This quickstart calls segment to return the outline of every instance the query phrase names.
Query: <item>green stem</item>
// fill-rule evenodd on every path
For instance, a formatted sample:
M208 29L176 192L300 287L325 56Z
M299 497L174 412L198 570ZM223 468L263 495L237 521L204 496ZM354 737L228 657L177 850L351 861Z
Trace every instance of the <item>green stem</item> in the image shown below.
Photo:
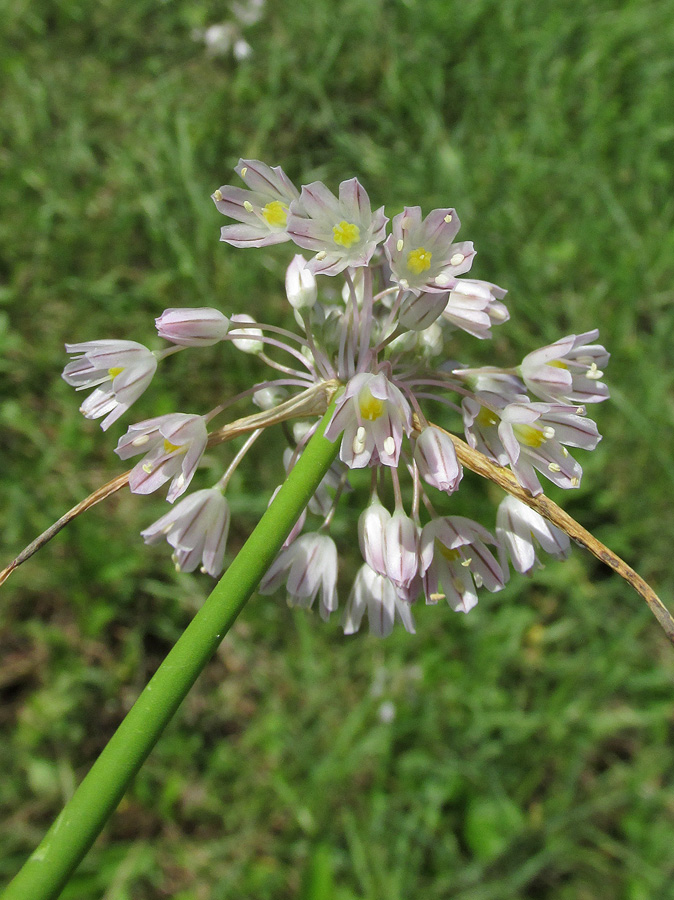
M324 439L323 433L332 413L332 405L274 500L234 560L148 684L43 840L2 895L2 900L45 900L57 897L70 876L93 843L180 704L211 657L274 559L295 522L335 458L338 446Z

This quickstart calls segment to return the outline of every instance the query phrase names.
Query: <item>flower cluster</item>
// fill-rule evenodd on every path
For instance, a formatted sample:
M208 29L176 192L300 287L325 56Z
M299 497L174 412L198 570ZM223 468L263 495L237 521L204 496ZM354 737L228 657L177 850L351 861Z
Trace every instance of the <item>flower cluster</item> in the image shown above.
M285 288L299 331L255 321L248 313L230 315L213 308L167 309L156 321L158 335L170 344L157 352L132 341L97 340L66 346L74 356L62 376L78 389L95 388L81 408L88 418L103 417L102 428L112 425L148 386L161 359L188 348L228 343L237 351L255 355L271 372L234 401L249 396L276 423L275 410L292 408L299 417L283 461L287 472L295 465L315 427L317 408L308 417L303 398L333 398L335 408L324 434L340 444L339 454L259 588L269 594L284 584L290 604L310 608L316 599L324 619L338 608L338 550L329 528L353 470L371 470L370 496L358 519L358 540L363 559L341 614L345 634L357 631L366 612L371 633L387 636L396 620L413 633L412 605L422 597L428 605L445 599L453 610L467 612L477 604L479 590L500 591L511 569L527 574L540 564L538 551L563 558L569 551L569 537L521 501L507 495L497 510L495 535L468 517L444 513L440 506L461 487L463 473L452 434L427 419L429 401L449 409L470 445L498 466L508 466L533 497L542 492L540 475L565 489L579 486L583 470L568 448L594 449L600 439L595 423L587 417L587 405L605 400L609 393L601 380L609 354L597 343L598 331L568 336L528 354L518 366L469 368L454 361L461 332L483 341L510 317L502 287L468 277L476 254L471 241L457 241L460 223L454 208L434 209L424 217L419 207L406 207L392 219L389 233L383 207L373 211L367 194L356 178L341 183L337 196L319 181L297 189L281 168L242 159L236 168L244 187L222 186L212 196L218 210L235 222L222 227L221 240L235 247L263 247L288 241L308 254L295 253L287 268ZM198 566L215 577L222 570L230 515L224 491L233 472L266 426L257 415L247 437L216 485L185 495L209 441L208 425L228 404L205 413L172 413L136 423L120 438L116 451L123 460L143 454L128 478L132 492L149 494L167 484L171 510L142 532L148 544L167 538L179 569L190 572ZM333 278L342 275L342 290L335 290ZM318 528L308 526L309 516L318 517Z

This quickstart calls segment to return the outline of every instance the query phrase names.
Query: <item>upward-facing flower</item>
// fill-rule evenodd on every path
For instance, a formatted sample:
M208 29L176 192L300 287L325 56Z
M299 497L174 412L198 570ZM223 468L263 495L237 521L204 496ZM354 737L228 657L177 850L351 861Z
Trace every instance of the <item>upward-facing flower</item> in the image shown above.
M121 459L127 459L144 451L145 456L132 470L129 477L129 486L133 493L148 494L158 489L169 480L173 479L167 495L168 502L172 502L185 492L191 481L207 444L208 436L205 419L201 416L176 413L149 419L131 426L126 435L122 436L115 451Z
M609 359L609 354L602 345L589 344L599 336L598 329L578 335L570 335L530 353L524 358L520 367L521 376L529 390L539 398L553 402L571 402L590 403L601 402L609 397L608 387L599 380Z
M377 245L384 237L387 220L383 207L373 213L367 192L355 178L340 183L339 199L320 181L303 186L299 201L291 205L287 231L294 243L303 248L315 252L316 256L308 262L307 268L315 274L336 275L348 267L364 266L368 264Z
M212 196L218 211L242 224L221 227L221 240L236 247L261 247L290 240L287 230L289 206L300 194L280 167L270 167L260 161L240 159L235 169L249 189L225 185L216 190Z
M183 499L168 512L141 533L146 544L154 544L165 538L174 549L175 560L179 569L185 572L195 571L201 560L203 571L215 577L221 572L230 521L230 512L227 500L217 487L194 492Z
M360 468L370 465L382 464L397 467L404 432L409 435L412 428L411 409L402 392L382 374L362 373L351 378L342 396L337 402L334 414L325 432L327 440L334 440L343 433L339 457L351 468Z
M151 351L137 342L124 340L97 340L66 345L66 351L71 354L80 354L67 364L62 374L65 381L80 390L92 387L96 388L80 407L80 411L88 418L106 417L100 426L105 430L119 418L145 390L151 381L157 366L157 359ZM105 383L106 387L96 387Z
M446 292L457 276L467 272L471 267L475 253L472 242L451 243L461 227L455 209L435 209L422 221L420 207L405 207L404 211L392 219L392 234L387 238L384 247L392 271L392 279L404 289L417 293L426 292Z

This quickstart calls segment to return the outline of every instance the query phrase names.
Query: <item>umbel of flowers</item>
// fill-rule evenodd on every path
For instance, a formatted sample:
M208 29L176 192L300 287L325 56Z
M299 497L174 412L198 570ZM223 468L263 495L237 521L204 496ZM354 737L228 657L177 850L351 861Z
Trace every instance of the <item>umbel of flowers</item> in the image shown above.
M542 491L540 475L566 490L579 486L583 470L568 448L593 449L601 438L586 406L606 399L609 391L601 380L608 356L595 331L565 337L526 356L518 366L471 368L453 361L465 352L462 338L485 340L510 317L502 287L469 277L475 255L472 242L457 240L461 224L454 208L433 209L425 217L419 207L405 207L390 223L382 208L373 211L367 193L355 177L340 184L337 196L319 181L297 189L281 168L243 159L235 168L244 186L223 186L212 194L217 209L235 222L222 227L221 240L235 247L255 248L289 241L302 251L289 260L284 288L298 328L294 331L214 308L168 309L155 321L158 333L169 345L158 352L130 340L95 340L66 346L73 357L62 376L77 389L95 388L80 408L87 418L101 418L104 430L120 418L149 385L161 359L185 349L227 343L229 351L254 354L269 371L255 385L214 410L171 413L131 425L115 450L122 460L140 457L129 476L130 489L145 494L168 485L169 511L142 533L146 542L168 541L179 569L221 573L230 518L225 492L232 474L265 428L287 417L287 409L300 417L283 461L287 472L295 465L329 400L335 404L325 437L340 441L339 455L262 581L261 592L270 593L284 585L290 604L318 608L325 619L338 609L338 550L329 530L353 469L371 469L371 488L357 523L363 561L341 610L344 633L356 632L366 613L372 633L387 636L396 620L413 633L412 605L421 599L430 605L446 600L453 610L467 613L478 601L478 590L500 591L509 577L509 567L526 574L539 565L538 552L564 558L569 551L569 537L519 500L507 495L497 510L495 534L470 518L438 512L438 507L462 486L462 471L451 436L426 418L429 399L460 415L467 443L499 466L507 466L534 497ZM208 444L210 421L246 396L262 410L216 484L186 494Z

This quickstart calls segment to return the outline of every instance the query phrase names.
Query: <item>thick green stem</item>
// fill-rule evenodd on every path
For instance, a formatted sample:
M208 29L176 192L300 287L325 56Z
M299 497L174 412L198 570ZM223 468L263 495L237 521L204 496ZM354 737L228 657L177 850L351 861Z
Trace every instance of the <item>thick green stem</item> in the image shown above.
M323 433L332 412L332 405L278 494L243 547L129 712L73 796L38 847L2 895L2 900L46 900L57 897L70 876L93 843L180 704L211 657L282 546L283 542L335 457L338 446L324 439Z

